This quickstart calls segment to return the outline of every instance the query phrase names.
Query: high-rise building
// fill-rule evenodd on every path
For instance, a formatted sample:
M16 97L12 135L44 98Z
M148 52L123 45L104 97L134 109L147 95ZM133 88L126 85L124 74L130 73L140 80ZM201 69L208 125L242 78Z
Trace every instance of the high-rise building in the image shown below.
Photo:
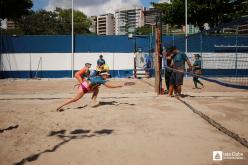
M106 14L104 14L97 17L97 34L100 35L114 35L114 15L110 13Z
M91 22L91 27L90 25L89 31L93 33L97 33L97 16L92 16L89 18Z
M156 19L159 19L157 20L159 24L160 18L159 20L160 14L155 8L146 8L143 10L144 16L144 24L146 25L150 25L152 26L156 24ZM168 27L169 29L168 25L163 22L162 27L162 31L163 33L167 33L168 31Z
M142 8L138 7L134 7L136 8L124 9L120 9L115 11L115 34L118 35L124 35L129 33L127 32L133 32L136 28L144 26L144 16L142 10Z
M154 25L156 22L156 17L159 17L159 12L154 8L145 8L143 12L144 12L144 24L147 25Z

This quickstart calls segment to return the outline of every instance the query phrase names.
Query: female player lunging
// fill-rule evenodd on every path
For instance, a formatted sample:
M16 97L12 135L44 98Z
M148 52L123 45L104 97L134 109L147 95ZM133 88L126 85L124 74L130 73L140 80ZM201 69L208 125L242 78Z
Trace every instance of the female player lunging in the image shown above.
M112 84L108 81L106 79L108 78L109 74L110 73L104 72L99 74L101 75L99 76L93 77L88 79L81 82L80 78L79 81L80 82L77 95L73 98L67 101L57 108L57 112L58 111L64 106L77 101L81 98L87 93L93 92L92 99L94 101L96 101L97 96L99 92L99 89L100 85L103 85L107 87L108 88L117 88L122 87L126 85L130 85L127 83L122 84L124 85L116 85Z

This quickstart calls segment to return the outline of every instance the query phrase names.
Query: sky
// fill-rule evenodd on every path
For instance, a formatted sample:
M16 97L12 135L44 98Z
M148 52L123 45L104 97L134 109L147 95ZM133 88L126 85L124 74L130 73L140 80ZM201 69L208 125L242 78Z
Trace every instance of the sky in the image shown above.
M74 8L77 10L83 11L87 16L98 15L108 13L114 13L115 10L121 8L127 8L135 6L139 6L150 7L150 3L153 2L157 2L161 0L74 0ZM46 10L53 10L57 7L66 8L71 8L71 0L33 0L33 10L45 9Z

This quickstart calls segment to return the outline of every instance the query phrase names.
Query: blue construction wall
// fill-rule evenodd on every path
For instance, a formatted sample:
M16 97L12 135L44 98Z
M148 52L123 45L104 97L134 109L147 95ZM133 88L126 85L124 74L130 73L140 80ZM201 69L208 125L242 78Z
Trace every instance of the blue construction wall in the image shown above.
M197 34L198 35L193 35L188 37L188 52L202 52L206 53L217 52L248 52L248 47L244 48L234 48L216 48L215 45L223 45L225 46L230 45L228 46L233 45L232 46L237 44L238 46L248 46L248 36L230 36L232 35L226 36L207 35L203 35ZM183 36L163 36L163 41L165 45L173 45L177 47L182 51L185 51L185 37ZM237 43L236 42L237 39Z
M54 35L38 36L33 36L1 36L1 43L0 52L5 53L71 53L71 35ZM108 36L86 35L76 35L74 40L75 42L75 46L74 50L77 54L77 52L114 52L112 53L121 52L134 52L135 39L136 41L136 48L140 48L144 52L148 52L151 42L151 48L154 48L154 38L150 38L149 36L144 36L143 38L129 39L127 35L119 36ZM234 48L216 48L215 45L235 45L237 40L237 45L248 45L248 36L219 36L193 35L188 38L188 52L234 52L237 50ZM163 36L163 45L167 46L170 45L174 45L178 47L181 51L185 51L185 36ZM237 52L248 52L248 48L238 48Z
M0 52L5 53L69 53L72 51L71 46L71 35L57 35L37 36L1 36L1 48ZM134 52L134 46L136 41L136 48L141 48L141 50L145 52L149 51L149 37L130 39L126 36L108 36L86 35L76 35L74 39L74 53L81 52L81 53L88 52L94 53L95 52L111 52L115 53Z
M37 35L29 36L10 36L2 35L0 38L0 78L28 78L35 77L36 73L38 77L51 78L72 77L71 68L71 35L47 35L41 36ZM128 38L126 35L120 36L108 36L86 35L76 35L74 39L75 64L74 66L74 70L79 70L85 62L89 62L93 64L92 68L95 68L96 62L100 54L102 54L110 67L110 71L113 77L127 77L132 76L134 63L134 53L135 48L144 52L147 52L153 48L155 41L153 37L143 36L133 39ZM227 53L235 54L236 51L241 53L237 56L247 59L248 48L216 48L215 45L231 45L248 46L248 36L209 36L193 35L188 38L188 52L188 56L192 56L193 52L202 52L206 62L208 57L213 58L221 55L229 60L229 62L235 61L235 56L231 56ZM204 74L208 76L231 76L237 73L240 76L248 76L248 64L243 61L238 68L232 67L229 64L227 68L220 67L221 61L216 63L216 68L214 63L208 63L204 67ZM173 45L177 46L181 51L185 51L185 40L184 36L163 36L163 45L167 47ZM43 62L40 71L36 72L41 57Z

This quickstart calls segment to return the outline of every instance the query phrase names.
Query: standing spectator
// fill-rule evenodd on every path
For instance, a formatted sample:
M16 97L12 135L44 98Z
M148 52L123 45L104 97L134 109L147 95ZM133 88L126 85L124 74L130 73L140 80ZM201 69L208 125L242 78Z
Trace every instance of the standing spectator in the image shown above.
M97 61L97 66L100 67L105 64L105 60L103 59L103 55L100 55L98 60Z
M151 77L151 73L152 61L152 57L151 56L146 54L145 57L145 63L144 67L145 73L147 78L150 78Z
M183 81L185 68L185 62L187 62L190 71L192 68L192 67L191 63L188 58L186 54L182 52L181 52L175 47L173 47L172 46L171 51L173 55L172 60L172 66L173 70L172 74L170 78L170 84L168 96L172 96L173 92L174 89L175 91L175 95L177 96L181 96L181 86L183 85Z
M170 48L169 48L165 51L163 51L163 57L164 73L165 83L166 89L164 93L164 94L168 94L169 91L170 79L172 72L171 66L172 60L172 55L173 55Z
M202 73L202 62L200 58L201 56L199 54L195 54L194 57L195 57L195 61L193 65L193 73L194 73L193 77L193 81L196 89L198 89L197 83L198 83L203 87L204 87L203 83L199 80L197 75L201 75Z

